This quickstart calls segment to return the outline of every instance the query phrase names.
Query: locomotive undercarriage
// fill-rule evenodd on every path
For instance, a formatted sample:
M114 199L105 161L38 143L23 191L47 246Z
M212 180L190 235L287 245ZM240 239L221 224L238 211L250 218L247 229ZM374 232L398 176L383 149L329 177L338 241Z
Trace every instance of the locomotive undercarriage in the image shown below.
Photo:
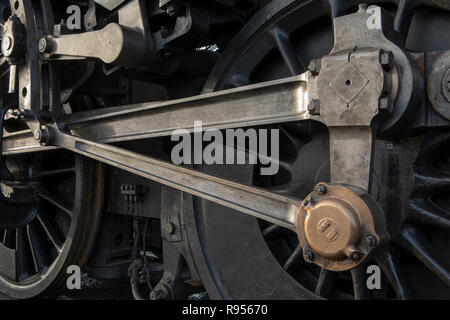
M436 43L420 39L419 27L426 27L427 12L448 27L450 6L444 1L380 1L374 6L351 1L272 1L264 6L253 1L236 2L214 1L208 4L198 1L128 1L114 10L114 15L91 2L84 7L85 31L71 32L64 23L55 26L55 2L18 0L3 4L2 66L8 78L2 102L3 118L2 207L0 221L3 243L0 248L0 291L16 299L56 293L67 276L65 269L71 265L86 266L88 273L102 278L129 275L136 299L184 299L188 294L206 290L211 298L359 298L448 298L450 281L448 249L449 203L449 115L448 72L450 61L447 36ZM253 166L235 166L224 171L219 165L183 167L170 164L170 136L176 128L194 133L194 122L202 120L202 130L212 129L280 127L283 140L279 174L271 178L259 176ZM365 286L367 265L378 264L383 271L383 290L372 292ZM310 45L309 52L293 40L299 37L308 46L305 30L317 30L324 47ZM242 29L232 41L229 31ZM332 20L328 28L318 23ZM145 94L135 94L140 85ZM63 72L74 69L74 76Z

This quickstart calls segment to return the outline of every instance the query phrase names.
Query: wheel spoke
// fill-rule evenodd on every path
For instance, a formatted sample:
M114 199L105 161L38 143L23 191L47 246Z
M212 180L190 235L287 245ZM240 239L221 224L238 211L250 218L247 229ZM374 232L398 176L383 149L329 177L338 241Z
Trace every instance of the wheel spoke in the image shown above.
M27 231L25 226L21 228L17 229L16 244L16 256L17 272L16 281L20 281L27 278L32 275L33 275L35 271L35 267L31 250L28 236Z
M416 299L415 291L412 286L409 279L405 275L401 268L401 263L397 254L393 252L393 248L387 248L380 252L376 257L376 261L383 271L396 293L398 298L403 299Z
M35 176L36 179L49 178L49 177L62 176L68 175L75 174L75 168L71 167L73 168L68 168L62 169L52 170L40 172L37 174Z
M14 245L15 239L15 229L6 229L4 233L2 241L4 245L10 248L12 248L16 245Z
M48 249L45 243L45 239L44 239L42 234L39 230L36 224L33 222L27 226L27 231L35 269L38 273L42 274L45 273L46 268L50 265L51 260L47 250Z
M64 243L64 238L60 231L51 222L46 215L42 213L38 213L37 218L45 232L57 251L60 252L62 247Z
M262 232L263 236L266 237L270 237L278 234L284 229L280 226L275 224L271 224L271 225L265 228Z
M288 138L291 143L295 153L296 154L300 151L303 145L304 144L300 142L300 140L291 135L283 126L279 126L279 130Z
M394 29L401 34L406 38L411 24L414 11L417 1L415 0L400 0L398 6L397 14L396 15L394 25Z
M315 292L318 295L325 298L330 298L331 296L332 291L336 278L336 273L322 268L319 277Z
M61 199L57 199L47 190L43 187L41 185L38 189L38 195L43 199L50 203L64 212L70 217L72 217L73 210L72 210L71 206Z
M298 245L294 251L291 254L284 264L283 267L284 270L289 270L301 254L302 249L300 245Z
M273 28L272 34L276 43L278 49L282 56L284 61L289 69L292 76L300 74L306 69L305 66L300 59L297 52L294 47L288 36L284 31L279 28Z
M366 282L365 271L362 265L350 271L352 272L351 273L353 283L354 295L355 300L365 300L370 299L372 298L368 288L367 287Z
M411 215L411 219L418 220L421 225L434 226L446 230L450 230L450 214L439 207L431 203L427 200L420 199L412 200L410 205L412 210Z
M434 170L429 169L414 174L414 178L415 188L415 193L421 192L425 192L427 194L432 194L439 191L446 190L450 188L450 176Z
M406 250L416 257L425 265L437 276L445 283L450 287L450 267L447 261L444 260L439 254L432 246L426 238L416 229L411 227L406 227L401 233L401 237L399 244L403 246Z

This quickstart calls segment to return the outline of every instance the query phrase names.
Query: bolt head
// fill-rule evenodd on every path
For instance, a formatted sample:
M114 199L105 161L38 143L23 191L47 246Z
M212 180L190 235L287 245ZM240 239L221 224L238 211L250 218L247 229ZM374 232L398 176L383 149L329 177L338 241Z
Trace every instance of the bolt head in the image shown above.
M308 71L310 71L313 76L317 76L320 72L321 66L320 60L316 59L315 59L311 61L308 67Z
M394 57L392 52L390 51L382 51L380 54L380 63L385 69L389 70L393 68L394 66Z
M178 14L178 11L176 6L174 5L169 5L166 10L166 12L169 16L174 17Z
M380 98L379 103L379 107L380 111L386 111L390 113L393 111L393 107L394 107L392 99L390 96L388 96Z
M306 250L304 256L307 261L314 261L314 253L310 250Z
M311 100L308 106L308 110L311 115L320 115L320 101L316 99L312 99L314 100Z
M45 38L41 38L39 41L39 50L41 53L45 52L46 46L47 42L46 44L46 40Z
M38 45L40 53L49 53L51 50L51 42L49 40L45 38L41 38L39 41Z
M318 187L317 185L316 191L321 195L325 195L328 191L326 186L324 185L319 185Z
M5 53L9 50L11 49L12 45L12 40L10 36L7 36L2 39L2 49L3 53Z
M360 4L359 5L359 12L366 12L368 7L368 4L366 3L362 3Z
M35 130L33 134L35 140L37 141L41 141L42 139L42 131L38 129L39 130Z
M377 244L377 239L375 237L371 236L367 236L366 239L367 244L372 247L375 247Z
M168 222L165 227L166 231L169 235L172 235L175 231L175 227L173 223L169 222Z

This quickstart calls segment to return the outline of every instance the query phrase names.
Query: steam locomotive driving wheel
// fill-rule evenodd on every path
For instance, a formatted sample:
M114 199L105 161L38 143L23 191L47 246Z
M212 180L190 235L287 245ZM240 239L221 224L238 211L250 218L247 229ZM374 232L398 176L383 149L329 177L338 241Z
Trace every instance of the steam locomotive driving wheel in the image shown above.
M0 78L1 93L0 226L0 292L16 299L51 295L64 286L69 265L83 266L89 258L102 211L104 184L102 163L107 164L106 215L124 215L124 233L110 241L111 224L106 224L96 253L115 252L109 245L118 247L121 274L130 257L131 288L136 299L145 299L139 288L146 283L152 299L182 298L188 286L205 287L212 299L402 299L450 297L449 235L450 217L450 188L448 88L450 34L442 34L439 39L427 36L427 31L450 28L450 7L444 0L382 0L362 4L355 0L265 0L258 10L257 1L154 1L132 0L120 2L70 1L82 7L86 29L68 30L65 22L54 25L67 11L62 1L0 0L1 39ZM262 175L262 165L201 165L196 153L193 168L168 162L173 131L196 134L198 120L206 128L234 129L247 127L279 130L279 154L268 158L280 168L274 176ZM239 31L232 41L228 27ZM156 272L148 259L158 260ZM125 179L143 184L125 184ZM183 150L183 162L190 156Z
M365 263L350 271L336 272L314 265L314 254L301 246L295 233L291 230L246 216L204 200L195 199L195 227L192 231L201 250L198 255L206 274L203 279L213 298L238 299L380 299L449 298L449 280L448 229L450 218L448 173L450 169L447 165L449 136L445 129L433 129L420 138L398 139L385 133L377 142L372 194L384 207L390 229L393 234L391 242L382 245ZM309 62L330 52L333 47L333 30L329 20L358 10L358 1L274 1L258 13L238 35L223 55L210 77L204 89L209 92L297 75L307 70ZM271 178L258 176L259 169L236 167L223 172L214 166L203 166L206 172L272 190L281 194L306 197L318 182L329 181L330 159L328 129L317 123L302 123L271 127L280 129L280 172ZM448 24L448 7L418 10L413 22L408 1L387 1L382 5L395 19L395 27L405 46L414 51L448 50L448 39L437 44L425 40L420 28L426 29L425 15L430 12L443 14L440 23ZM367 286L371 265L381 267L381 290L369 290ZM408 190L401 181L411 183ZM412 196L402 204L398 199L407 199Z
M2 198L0 213L0 292L12 298L22 299L40 296L52 296L66 286L67 268L72 265L81 266L86 263L95 237L100 216L102 200L102 168L99 163L65 151L54 150L48 152L23 155L7 155L3 157L1 181ZM33 60L33 54L38 54L27 41L34 39L42 32L52 13L44 0L41 4L22 1L1 1L2 47L1 65L2 71L2 103L4 122L4 135L19 135L26 127L23 116L20 121L16 115L20 104L27 100L40 99L41 94L46 97L60 93L52 82L52 71ZM39 78L34 77L41 74L48 80L41 83ZM47 110L55 105L47 101Z

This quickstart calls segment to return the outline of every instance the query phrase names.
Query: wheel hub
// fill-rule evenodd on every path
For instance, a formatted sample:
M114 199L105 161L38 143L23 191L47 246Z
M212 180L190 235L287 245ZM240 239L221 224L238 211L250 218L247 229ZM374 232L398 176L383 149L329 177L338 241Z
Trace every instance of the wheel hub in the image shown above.
M304 249L305 259L329 270L336 271L348 270L357 266L367 257L375 246L384 238L385 234L382 230L376 230L375 225L383 225L383 219L382 210L371 196L359 189L335 185L319 184L311 194L305 200L298 216L297 231L301 245Z

